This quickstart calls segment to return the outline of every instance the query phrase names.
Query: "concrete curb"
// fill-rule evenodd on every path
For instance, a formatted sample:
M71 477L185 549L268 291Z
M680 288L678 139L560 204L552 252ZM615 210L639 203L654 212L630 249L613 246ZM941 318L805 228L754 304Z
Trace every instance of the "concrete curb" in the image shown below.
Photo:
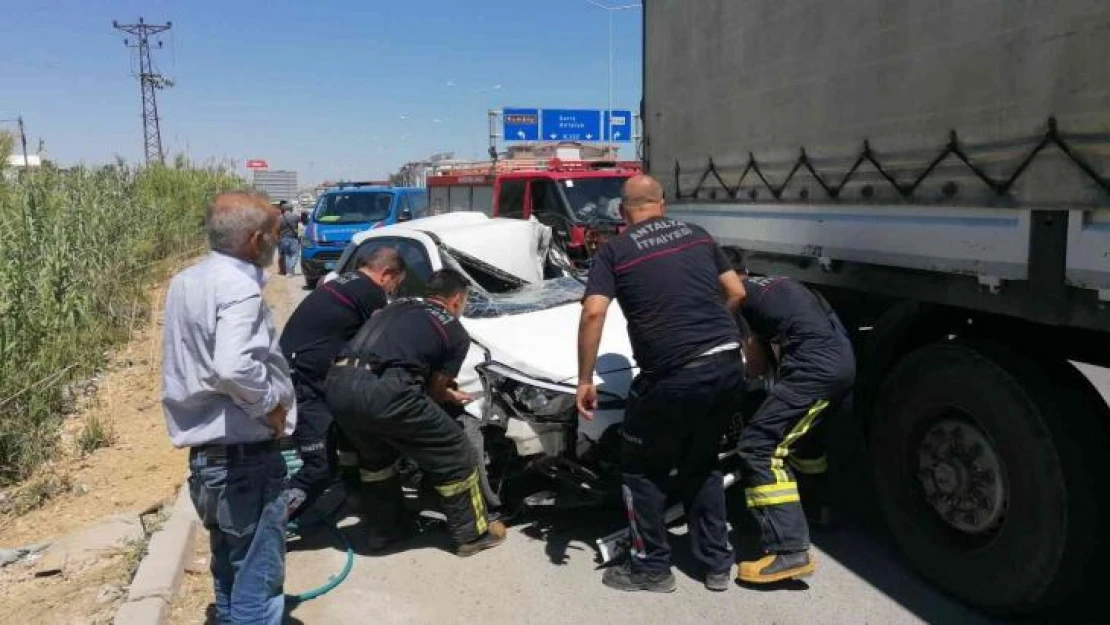
M168 616L171 602L181 583L186 565L192 554L199 521L191 501L187 485L183 486L173 506L170 517L162 528L151 537L147 552L139 566L126 599L117 612L114 621L115 625L161 625Z

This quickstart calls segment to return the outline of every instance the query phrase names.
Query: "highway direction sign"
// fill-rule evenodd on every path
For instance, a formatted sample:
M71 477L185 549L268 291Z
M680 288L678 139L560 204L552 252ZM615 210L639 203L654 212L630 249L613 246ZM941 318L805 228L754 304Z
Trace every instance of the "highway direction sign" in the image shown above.
M597 110L567 109L546 109L542 111L541 134L543 140L554 141L602 141L601 122L601 111Z
M502 113L503 129L503 137L505 141L538 141L540 137L540 111L535 108L505 108Z

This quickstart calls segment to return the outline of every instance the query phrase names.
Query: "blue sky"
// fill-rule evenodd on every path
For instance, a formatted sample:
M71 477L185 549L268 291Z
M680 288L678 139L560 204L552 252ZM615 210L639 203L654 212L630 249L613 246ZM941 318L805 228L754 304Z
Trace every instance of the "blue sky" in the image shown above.
M332 178L378 177L411 160L442 151L455 151L460 158L483 157L488 144L486 110L506 106L605 108L608 95L608 25L606 13L583 0L333 0L329 1L93 0L1 0L0 39L0 119L24 115L32 151L42 137L50 158L65 164L107 162L117 154L136 162L142 154L139 89L133 72L138 63L110 22L134 22L141 15L150 23L173 21L173 29L162 36L166 48L155 53L155 65L177 85L158 94L164 146L169 154L187 151L194 160L266 158L271 168L296 169L303 183ZM640 9L614 12L614 108L637 108L640 97ZM610 6L632 1L608 0Z

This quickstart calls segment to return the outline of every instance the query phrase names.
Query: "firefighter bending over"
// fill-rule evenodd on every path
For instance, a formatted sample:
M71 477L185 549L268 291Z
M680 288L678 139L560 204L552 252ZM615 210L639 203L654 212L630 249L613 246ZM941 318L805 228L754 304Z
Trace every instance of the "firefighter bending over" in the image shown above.
M463 404L471 399L454 382L469 349L470 339L458 318L466 304L469 284L465 277L454 270L439 270L429 278L425 299L403 299L392 303L370 318L342 351L327 377L326 398L335 420L359 455L361 490L369 547L379 549L408 535L398 463L402 455L417 463L439 495L457 556L466 556L500 545L506 536L503 524L489 521L481 489L477 458L461 427L439 404Z
M741 251L725 248L742 279L747 295L740 310L753 332L779 345L781 352L778 378L765 400L744 427L739 442L739 453L744 470L746 502L759 526L764 557L740 563L737 578L743 582L761 584L810 575L817 567L809 551L809 531L794 473L824 474L826 464L821 446L813 431L821 419L836 412L839 405L847 400L854 381L855 363L852 347L845 328L824 298L800 283L785 277L758 277L747 274Z

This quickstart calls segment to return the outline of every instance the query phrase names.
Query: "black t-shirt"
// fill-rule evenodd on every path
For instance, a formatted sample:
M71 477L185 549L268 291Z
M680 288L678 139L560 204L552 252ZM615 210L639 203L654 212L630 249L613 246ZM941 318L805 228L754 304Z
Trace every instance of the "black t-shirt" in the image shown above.
M647 372L664 372L680 366L712 348L739 340L738 329L723 300L719 278L721 274L731 270L728 260L709 234L700 227L665 218L656 218L636 224L607 242L595 255L589 273L586 295L602 295L617 300L628 321L628 330L636 363Z
M845 384L850 385L854 375L854 356L846 331L832 309L805 285L785 277L748 277L743 280L747 295L741 311L755 333L780 345L782 354L780 366L780 383L775 392L790 401L809 401L820 398L828 399Z
M460 321L436 301L418 299L402 299L394 302L372 317L342 351L340 356L357 358L362 361L388 367L400 367L426 377L433 372L440 372L450 377L457 377L470 347L470 338ZM383 328L371 345L365 345L378 328Z
M343 345L353 337L374 312L386 306L387 297L384 291L363 273L357 271L340 275L336 280L322 284L305 298L292 314L285 326L280 339L280 347L295 374L305 383L323 382L336 355Z

